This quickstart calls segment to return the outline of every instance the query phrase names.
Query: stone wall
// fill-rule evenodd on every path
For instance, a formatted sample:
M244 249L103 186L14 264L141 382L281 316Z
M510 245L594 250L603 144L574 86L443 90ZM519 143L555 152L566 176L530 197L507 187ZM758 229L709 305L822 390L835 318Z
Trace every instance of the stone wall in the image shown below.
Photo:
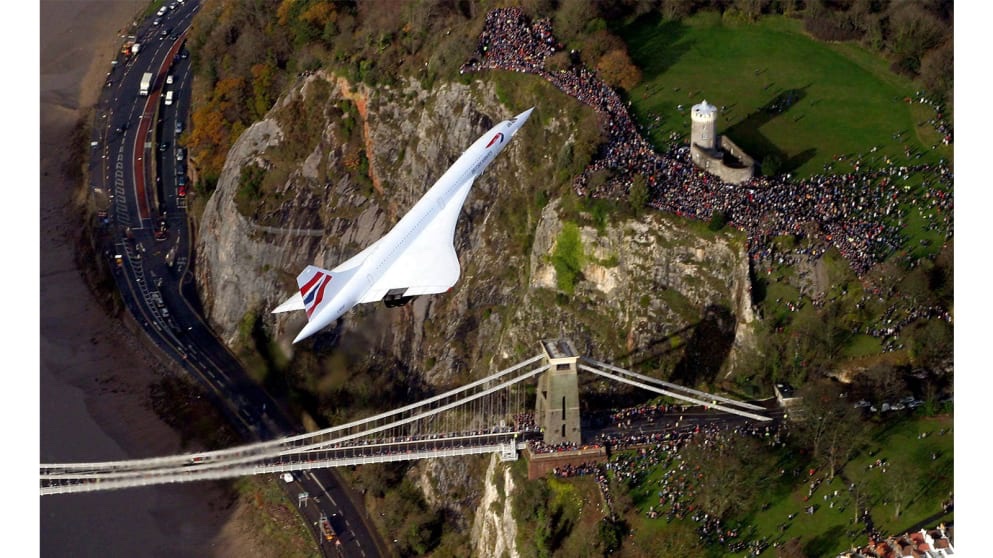
M528 461L528 476L530 480L540 478L551 472L557 467L562 467L567 465L578 466L585 464L606 463L608 459L605 447L581 448L583 449L542 453L532 453L529 447L524 453Z
M691 159L698 167L717 176L726 182L737 184L747 181L754 176L754 159L748 155L729 139L725 136L719 136L717 143L721 149L712 151L695 144L691 144ZM725 155L724 151L742 163L740 167L728 165L724 160Z

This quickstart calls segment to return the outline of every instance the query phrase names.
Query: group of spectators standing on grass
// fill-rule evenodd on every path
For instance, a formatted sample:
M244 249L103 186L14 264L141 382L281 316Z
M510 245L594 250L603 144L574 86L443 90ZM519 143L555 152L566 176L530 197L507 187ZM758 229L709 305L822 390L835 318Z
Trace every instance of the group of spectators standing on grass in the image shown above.
M756 264L769 261L770 239L779 235L800 235L817 240L805 255L817 257L833 244L861 277L876 263L900 249L903 243L900 232L904 217L900 205L905 202L915 204L928 221L927 227L946 232L945 239L952 238L951 172L945 164L898 165L891 161L874 170L863 170L862 156L855 156L850 173L816 175L803 180L793 180L788 176L758 177L738 185L728 184L692 165L687 145L674 145L662 153L657 153L632 119L621 96L583 64L556 71L545 70L545 59L563 47L555 41L548 18L530 21L520 8L500 8L488 12L475 56L463 66L461 72L499 69L539 75L567 94L592 107L598 114L607 139L595 160L575 179L574 188L580 196L623 198L632 185L635 173L644 176L649 192L651 206L677 215L706 220L719 210L729 224L749 234L749 254ZM922 200L903 200L903 188L916 174L937 178L925 187L926 195ZM598 185L591 178L605 169L614 176Z
M682 450L691 442L707 447L730 443L733 437L753 436L772 446L784 445L785 426L781 424L775 426L754 424L724 425L718 424L681 426L677 423L650 434L637 433L609 434L600 436L594 441L593 446L605 445L614 454L607 464L585 462L578 465L565 465L554 468L553 475L562 478L590 475L595 479L603 495L608 514L615 513L609 478L629 486L643 486L648 472L660 468L664 471L653 488L657 494L657 500L644 513L649 519L689 519L697 524L696 531L702 542L723 545L730 552L746 552L757 556L771 544L763 539L745 541L735 527L726 525L719 517L710 514L694 503L700 489L698 484L704 473L701 465L690 465L684 459ZM663 405L648 405L611 411L612 427L624 427L632 431L655 424L663 408L671 412L680 412Z

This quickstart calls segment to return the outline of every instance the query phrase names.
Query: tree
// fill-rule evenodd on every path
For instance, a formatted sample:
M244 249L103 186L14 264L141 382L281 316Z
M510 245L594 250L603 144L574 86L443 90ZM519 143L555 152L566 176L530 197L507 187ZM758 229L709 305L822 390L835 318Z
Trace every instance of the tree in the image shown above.
M688 467L698 467L702 474L699 479L696 501L700 508L717 517L725 518L740 511L750 509L756 494L762 490L766 479L771 478L767 471L768 463L764 458L760 444L756 439L749 436L732 436L725 439L711 441L704 445L701 440L696 440L687 445L684 451L684 460Z
M797 537L786 542L777 549L777 558L807 558L807 554L804 552L801 538Z
M545 69L550 72L558 72L569 68L571 64L568 54L564 51L558 51L545 59Z
M644 176L639 173L633 176L632 181L628 196L628 201L635 215L640 216L649 200L649 191Z
M912 502L921 489L919 481L920 472L918 468L906 465L902 461L887 466L884 475L884 486L886 490L886 498L894 507L893 520L898 519L905 506Z
M668 524L664 532L664 551L660 544L659 537L653 529L636 530L632 542L636 556L671 556L676 557L707 556L706 549L701 538L688 522L680 521Z
M894 3L888 11L891 31L888 48L895 60L894 69L914 77L920 72L922 58L926 52L945 42L947 34L947 26L917 3Z
M560 3L558 8L553 17L553 24L556 34L565 43L581 40L588 23L599 16L595 9L595 4L579 1L567 1Z
M952 327L941 319L930 319L915 323L909 330L909 347L913 365L927 369L940 369L945 362L951 360L953 353L953 334Z
M921 80L925 87L945 99L951 98L953 89L954 50L952 41L946 41L943 45L926 53L921 60Z
M584 258L582 242L578 226L574 223L565 223L558 237L552 255L551 260L556 272L558 288L569 295L573 294L575 282L581 273Z
M721 230L725 226L727 222L727 216L723 211L717 210L712 213L711 219L708 226L708 229L715 232Z
M627 531L627 525L621 520L604 517L598 524L598 543L604 556L608 556L619 549L624 536Z
M609 85L629 91L635 87L640 81L642 76L639 68L633 64L628 55L626 49L617 48L608 52L600 59L597 65L597 69L601 76Z
M733 5L748 21L754 22L759 18L764 10L768 8L770 0L734 0Z
M841 396L843 391L836 383L826 380L810 381L799 390L802 400L801 420L798 422L796 439L808 449L816 465L826 467L829 479L833 479L835 475L862 444L864 425L860 415L853 407L847 398Z
M662 15L665 20L673 20L677 21L686 18L694 12L694 0L661 0L659 8Z

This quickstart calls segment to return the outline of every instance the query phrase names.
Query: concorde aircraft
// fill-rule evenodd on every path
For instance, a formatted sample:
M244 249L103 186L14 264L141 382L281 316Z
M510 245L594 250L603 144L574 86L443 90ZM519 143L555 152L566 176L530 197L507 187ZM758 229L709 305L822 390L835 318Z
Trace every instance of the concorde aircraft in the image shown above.
M389 308L405 304L417 296L445 292L456 283L460 275L460 266L453 242L456 223L465 199L474 181L509 142L530 116L534 107L508 120L502 121L473 143L389 232L356 255L329 271L310 264L296 278L300 290L272 311L276 313L305 309L309 321L292 342L297 343L329 325L355 305L382 300Z

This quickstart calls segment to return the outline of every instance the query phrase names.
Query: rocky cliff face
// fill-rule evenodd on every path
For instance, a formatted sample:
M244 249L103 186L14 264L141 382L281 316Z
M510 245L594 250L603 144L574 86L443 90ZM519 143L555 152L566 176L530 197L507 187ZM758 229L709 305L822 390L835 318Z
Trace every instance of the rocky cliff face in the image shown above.
M702 324L711 322L721 338L720 365L734 357L735 347L747 342L751 314L747 259L741 237L730 233L704 234L676 219L649 211L640 219L609 219L598 229L574 214L564 217L556 192L569 190L567 184L552 184L561 150L573 140L574 115L544 108L539 97L533 118L475 183L458 222L454 242L463 268L459 282L449 293L421 298L398 310L371 303L349 311L337 328L297 347L289 343L306 321L303 312L275 315L268 312L295 291L295 276L308 264L331 268L385 234L471 142L496 122L529 107L502 107L493 88L485 82L440 84L428 90L417 83L368 91L319 72L304 79L276 105L267 119L248 128L234 144L198 230L196 272L205 310L214 328L230 345L239 342L239 325L246 316L257 316L286 355L308 350L318 363L337 346L363 346L349 366L358 367L397 362L428 385L447 386L480 377L537 352L539 339L569 336L581 352L623 365L652 362L668 377L697 350L706 352L707 336L698 335ZM572 297L557 292L555 270L548 261L566 219L578 219L585 261ZM239 196L248 167L263 169L261 192L247 202ZM550 204L535 202L538 189L552 193ZM570 101L556 105L586 111Z
M516 543L516 535L517 527L513 517L511 502L514 496L514 482L509 468L500 464L495 454L491 456L484 480L484 489L472 527L471 538L473 542L474 556L487 556L517 558L519 554Z
M530 279L521 304L516 307L514 322L527 325L508 329L506 345L527 344L527 339L538 331L542 338L557 336L570 337L580 352L596 358L612 359L622 354L643 359L654 354L650 348L664 341L667 349L683 346L693 338L694 331L707 317L708 309L723 309L727 338L726 356L731 356L734 347L748 343L754 316L752 309L747 257L741 237L733 233L706 233L706 238L687 229L686 224L656 212L649 213L638 219L619 220L600 229L590 226L579 227L584 256L581 279L576 283L575 295L564 302L555 295L557 288L556 270L548 259L563 228L559 213L559 204L553 201L544 210L536 230L533 250L530 259Z
M539 155L570 141L566 115L540 114L541 106L527 126L541 129L519 134L478 180L468 198L456 230L455 244L463 266L462 279L450 293L418 299L408 307L391 310L375 304L355 308L344 320L343 330L376 331L371 339L376 348L416 364L430 382L442 382L459 373L484 374L493 355L513 353L515 344L530 354L542 336L578 334L577 345L607 359L697 322L708 305L724 306L734 318L737 336L752 321L746 257L739 237L720 233L705 240L679 221L651 211L642 218L610 222L603 228L581 227L585 262L575 295L565 304L544 304L555 299L555 273L548 260L562 227L555 199L541 210L534 205L531 178L555 176L553 157ZM197 243L197 278L209 318L223 338L234 344L240 320L248 313L259 313L288 354L297 349L288 343L306 319L301 313L272 315L267 312L293 293L296 274L310 263L331 268L383 235L467 146L497 120L521 109L502 107L486 84L445 84L428 93L415 82L402 89L378 89L374 94L351 91L339 78L314 73L273 108L273 114L302 99L322 80L326 86L321 138L300 161L282 161L279 152L286 149L286 126L276 115L253 125L236 141L203 216ZM334 109L345 99L364 96L365 118L360 117L374 188L365 187L341 169L351 155L339 136L337 124L350 116ZM243 167L261 166L282 179L259 205L268 209L245 217L235 202ZM523 250L518 238L532 233L533 242Z

